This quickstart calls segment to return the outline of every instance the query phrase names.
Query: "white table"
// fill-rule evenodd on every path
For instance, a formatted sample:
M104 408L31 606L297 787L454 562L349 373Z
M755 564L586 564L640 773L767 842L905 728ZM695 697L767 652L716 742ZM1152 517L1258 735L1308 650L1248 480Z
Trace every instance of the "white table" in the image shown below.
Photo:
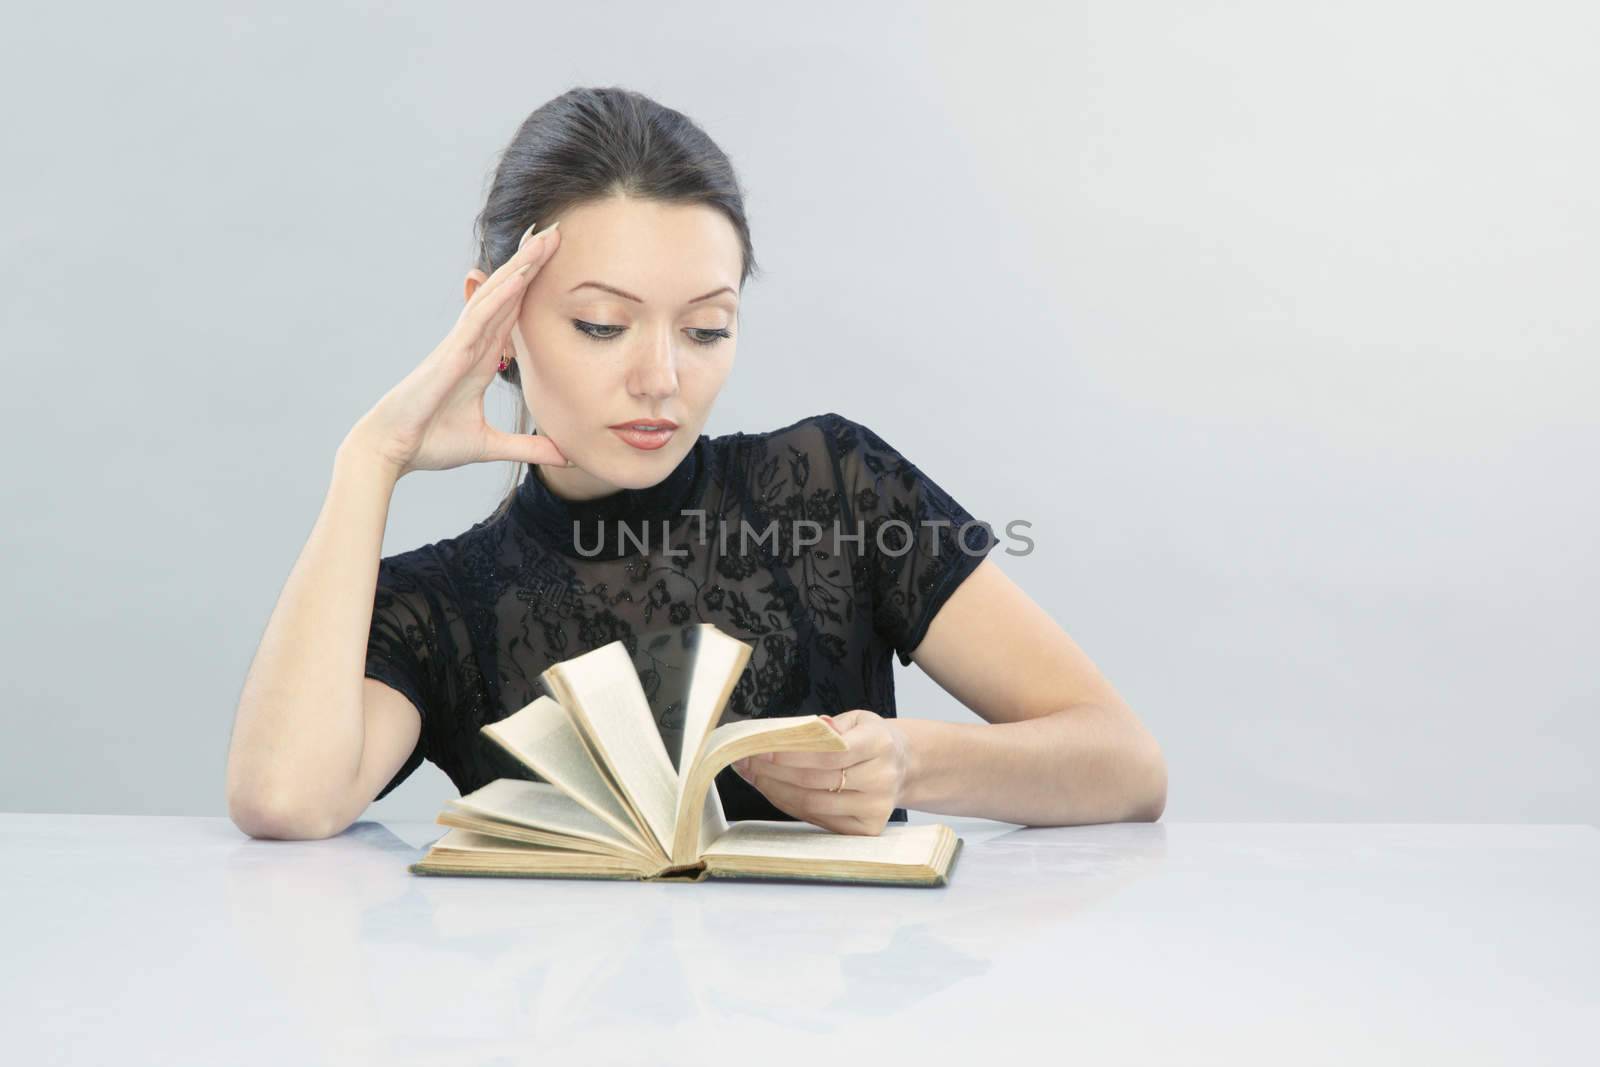
M1167 824L1044 829L950 818L966 841L949 886L939 889L706 882L698 884L420 877L405 869L444 828L430 823L360 822L338 838L317 842L251 841L222 818L0 814L0 921L4 950L0 1011L6 1062L21 1064L259 1064L656 1063L1032 1063L1511 1064L1596 1062L1600 987L1600 830L1587 826Z

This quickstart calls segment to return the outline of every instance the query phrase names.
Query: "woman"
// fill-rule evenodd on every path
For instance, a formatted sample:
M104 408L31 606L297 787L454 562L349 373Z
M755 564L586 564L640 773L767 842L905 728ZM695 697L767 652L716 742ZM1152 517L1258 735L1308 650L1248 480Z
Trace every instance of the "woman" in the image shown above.
M635 657L670 751L679 725L659 697L650 632L709 621L754 649L722 718L824 714L848 743L844 753L784 753L726 769L716 780L728 818L802 819L838 832L876 834L912 809L1047 825L1159 818L1167 780L1160 748L1075 642L989 559L989 530L869 427L832 411L763 433L701 434L734 363L740 293L756 267L737 181L726 156L687 118L631 91L576 88L533 112L503 154L478 223L479 260L465 279L465 309L444 341L352 427L338 450L324 507L273 613L241 695L228 762L228 802L234 822L254 837L303 838L335 835L429 758L466 794L496 778L531 775L479 731L542 695L539 674L552 664L620 639ZM508 496L492 515L458 536L380 559L390 494L405 474L507 459L515 464ZM987 722L956 724L896 715L893 658L918 666ZM524 402L513 434L486 424L482 398L496 376L518 390Z

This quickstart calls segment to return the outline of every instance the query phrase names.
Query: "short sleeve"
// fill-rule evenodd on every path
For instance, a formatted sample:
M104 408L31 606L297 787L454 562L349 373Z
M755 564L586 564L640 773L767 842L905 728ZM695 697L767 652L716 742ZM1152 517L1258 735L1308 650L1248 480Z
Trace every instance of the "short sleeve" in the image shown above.
M846 535L863 534L861 554L871 599L873 626L895 651L903 667L911 665L911 656L941 607L998 542L988 524L976 518L935 481L869 427L832 413L827 418L839 474Z
M413 773L425 759L430 716L441 706L439 702L444 689L440 676L446 665L441 654L440 584L437 579L437 564L427 546L381 559L365 659L365 676L379 680L407 697L422 717L422 726L416 747L387 785L373 799L381 799Z

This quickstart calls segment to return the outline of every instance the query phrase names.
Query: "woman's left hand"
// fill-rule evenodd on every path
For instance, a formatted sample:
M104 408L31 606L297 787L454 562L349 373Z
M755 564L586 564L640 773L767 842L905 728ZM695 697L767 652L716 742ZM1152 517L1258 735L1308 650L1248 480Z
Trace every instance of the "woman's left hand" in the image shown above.
M867 709L855 709L836 716L821 715L846 741L848 749L837 752L769 752L734 762L735 771L784 813L834 832L875 836L880 834L901 798L910 769L911 751L908 737L895 722ZM834 792L844 771L845 787Z

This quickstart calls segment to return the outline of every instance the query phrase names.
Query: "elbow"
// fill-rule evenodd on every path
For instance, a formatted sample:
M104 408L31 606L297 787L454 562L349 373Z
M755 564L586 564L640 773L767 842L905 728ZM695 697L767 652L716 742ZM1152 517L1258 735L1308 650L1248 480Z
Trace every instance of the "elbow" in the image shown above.
M349 822L339 822L328 808L308 804L281 790L229 788L227 800L229 817L239 830L252 838L272 840L315 840L333 836L343 831Z
M1157 822L1164 812L1167 798L1168 778L1166 762L1160 746L1147 733L1138 756L1133 760L1134 772L1130 777L1134 785L1130 813L1126 821Z

